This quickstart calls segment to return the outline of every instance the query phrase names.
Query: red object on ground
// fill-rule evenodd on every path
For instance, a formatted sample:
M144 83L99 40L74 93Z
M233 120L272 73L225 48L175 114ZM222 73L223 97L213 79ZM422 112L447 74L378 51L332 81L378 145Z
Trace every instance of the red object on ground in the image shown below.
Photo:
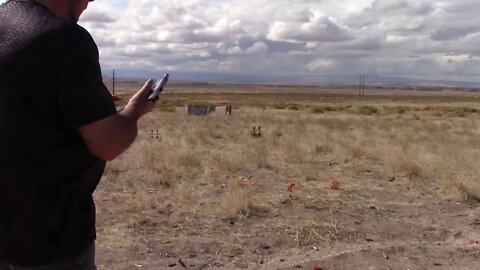
M330 186L330 189L334 190L338 190L340 187L340 183L336 181L333 181Z
M316 266L314 266L313 270L325 270L323 268Z
M479 243L478 240L472 239L470 239L469 242L471 244L478 244Z
M292 191L295 186L296 186L296 182L289 182L287 185L287 189L288 191Z

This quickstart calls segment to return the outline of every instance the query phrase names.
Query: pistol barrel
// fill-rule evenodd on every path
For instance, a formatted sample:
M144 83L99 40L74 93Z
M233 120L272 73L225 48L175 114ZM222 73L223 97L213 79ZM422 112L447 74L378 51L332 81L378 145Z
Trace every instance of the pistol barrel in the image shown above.
M167 83L168 82L169 74L167 74L169 73L165 74L163 78L158 80L157 81L155 85L147 99L151 101L155 101L159 99L159 95L162 90Z

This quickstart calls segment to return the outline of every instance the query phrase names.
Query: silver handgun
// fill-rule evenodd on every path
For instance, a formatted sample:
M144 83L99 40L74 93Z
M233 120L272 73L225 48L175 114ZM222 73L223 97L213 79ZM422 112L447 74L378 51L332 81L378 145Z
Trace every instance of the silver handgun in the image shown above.
M163 78L158 80L152 90L147 99L151 101L155 101L159 99L159 95L162 90L167 83L168 82L169 74L165 74Z

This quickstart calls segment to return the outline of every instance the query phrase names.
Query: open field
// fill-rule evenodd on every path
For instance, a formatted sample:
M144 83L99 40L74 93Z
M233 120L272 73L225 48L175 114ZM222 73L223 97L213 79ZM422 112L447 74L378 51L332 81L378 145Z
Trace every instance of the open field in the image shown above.
M198 85L184 85L171 86L163 94L156 111L141 120L138 138L129 150L107 166L105 175L95 194L98 214L97 264L99 269L364 269L370 270L403 269L480 269L480 202L480 94L469 93L429 92L383 92L367 91L366 96L358 97L356 89L342 90L305 87ZM203 117L187 116L185 104L233 104L233 115L229 116L218 110L216 115ZM131 93L129 86L119 87L118 95L127 98ZM253 138L250 134L253 126L261 126L262 136Z

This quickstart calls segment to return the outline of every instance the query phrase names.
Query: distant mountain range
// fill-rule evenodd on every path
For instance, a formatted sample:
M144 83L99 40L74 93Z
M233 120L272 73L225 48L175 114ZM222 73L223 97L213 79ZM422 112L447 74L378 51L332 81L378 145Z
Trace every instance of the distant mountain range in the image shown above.
M360 75L315 75L311 74L291 75L275 75L253 74L212 73L206 72L175 72L170 72L171 81L180 81L210 83L229 83L252 84L284 84L307 85L353 86L359 86ZM391 76L365 75L365 87L390 88L462 88L472 90L480 90L480 82L448 81L433 81ZM165 75L157 72L133 70L115 70L116 78L159 78ZM103 76L107 79L112 78L112 74L106 74Z

